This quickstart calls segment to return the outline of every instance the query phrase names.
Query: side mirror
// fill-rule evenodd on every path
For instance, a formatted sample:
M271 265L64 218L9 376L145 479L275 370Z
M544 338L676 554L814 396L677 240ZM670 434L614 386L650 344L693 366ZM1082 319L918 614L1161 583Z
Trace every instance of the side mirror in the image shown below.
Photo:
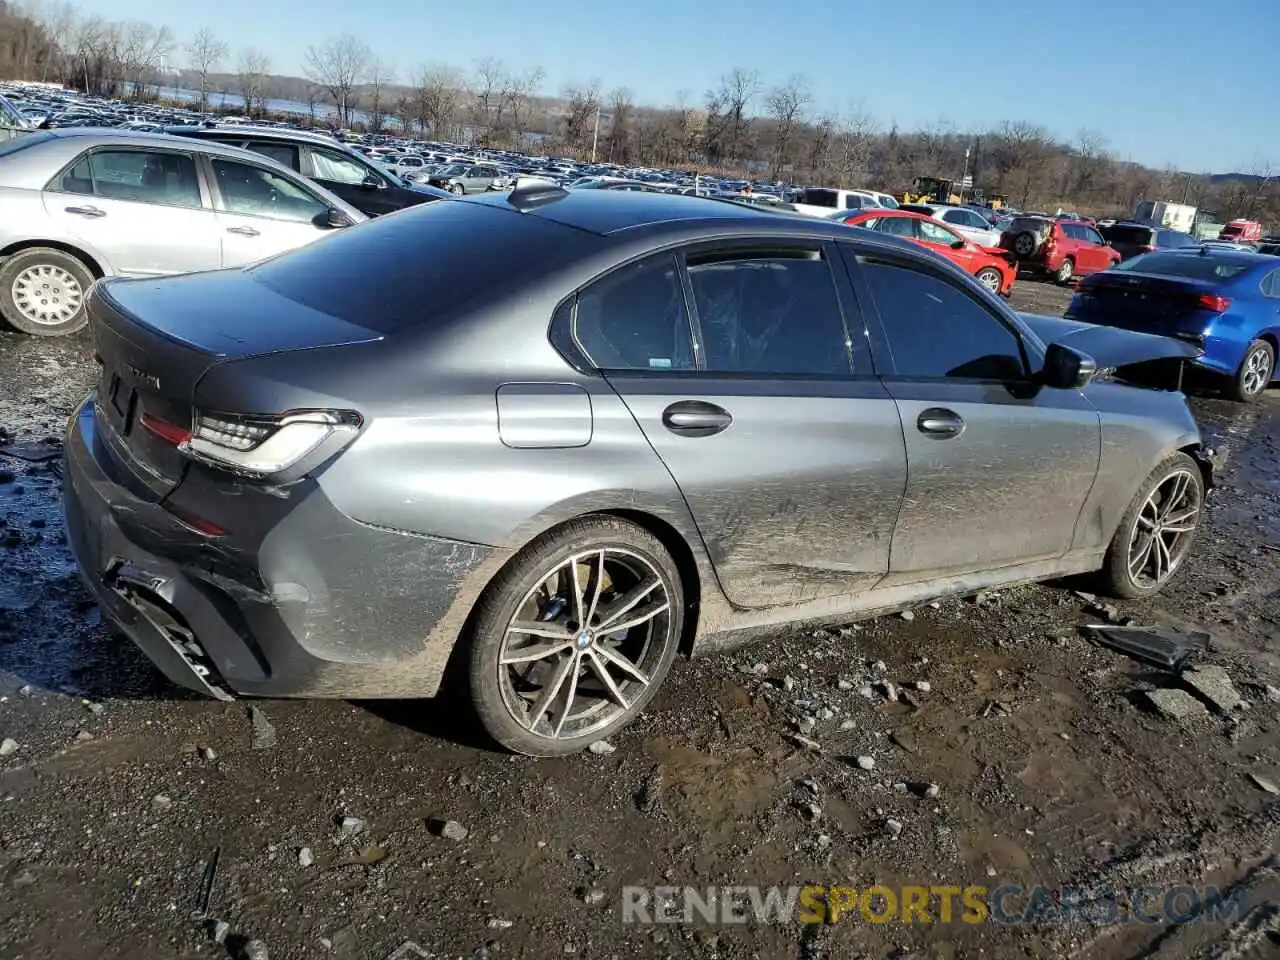
M961 239L955 239L950 245L951 248L957 250L963 249L965 246L965 241Z
M317 227L328 229L337 229L352 226L353 222L348 215L341 211L330 207L326 212L318 215L313 221Z
M1097 365L1092 357L1060 344L1053 343L1046 350L1042 379L1046 386L1057 389L1083 389L1097 372Z
M386 189L386 183L380 178L373 174L369 174L361 183L361 188L372 189Z

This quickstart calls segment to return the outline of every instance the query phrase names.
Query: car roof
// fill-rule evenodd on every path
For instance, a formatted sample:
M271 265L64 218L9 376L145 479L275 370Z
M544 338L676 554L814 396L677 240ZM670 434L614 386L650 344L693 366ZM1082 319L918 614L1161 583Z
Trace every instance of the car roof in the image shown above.
M340 141L330 136L307 131L247 124L237 124L224 126L186 125L170 125L165 127L166 132L188 137L215 139L217 135L250 136L263 139L313 143L328 146L347 146Z
M71 127L37 131L29 135L37 139L31 141L33 146L37 143L59 141L66 142L88 140L116 145L161 146L173 147L180 144L185 148L190 149L190 139L177 137L164 133L107 127ZM248 152L234 146L212 142L208 146L209 151L242 158Z
M601 236L621 239L643 232L649 245L656 235L669 234L685 242L703 231L710 238L731 233L740 236L760 235L849 240L851 227L841 222L727 200L721 200L676 194L593 190L574 191L562 190L554 198L533 202L522 214ZM915 258L921 255L920 247L904 239L859 229L858 241L901 251ZM494 193L467 197L452 202L517 211L507 194Z

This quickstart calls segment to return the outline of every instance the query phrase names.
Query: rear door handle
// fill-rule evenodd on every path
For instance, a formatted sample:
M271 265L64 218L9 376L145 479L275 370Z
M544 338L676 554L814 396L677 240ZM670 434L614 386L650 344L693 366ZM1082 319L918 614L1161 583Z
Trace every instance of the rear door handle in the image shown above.
M238 226L238 227L227 228L227 232L248 237L260 236L260 232L251 226Z
M941 439L959 436L963 432L965 424L962 418L953 411L945 408L929 408L921 412L917 420L917 426L920 432L935 438Z
M686 400L673 403L663 410L662 421L667 429L676 434L689 437L707 437L721 432L731 425L732 417L730 413L717 405L703 401Z
M90 218L100 218L106 216L106 212L89 204L84 206L71 206L64 208L66 212Z

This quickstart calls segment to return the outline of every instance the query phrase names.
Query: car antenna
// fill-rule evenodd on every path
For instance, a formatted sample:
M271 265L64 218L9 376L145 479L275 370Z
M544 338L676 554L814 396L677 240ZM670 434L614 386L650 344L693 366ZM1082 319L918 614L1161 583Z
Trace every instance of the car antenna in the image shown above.
M508 203L520 212L527 212L569 196L568 191L559 185L534 177L520 177L507 197Z

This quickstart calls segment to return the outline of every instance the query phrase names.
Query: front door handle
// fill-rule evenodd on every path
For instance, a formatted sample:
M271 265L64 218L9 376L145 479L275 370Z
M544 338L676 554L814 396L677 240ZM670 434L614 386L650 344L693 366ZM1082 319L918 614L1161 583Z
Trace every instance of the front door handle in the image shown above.
M917 420L917 426L920 432L932 437L941 439L959 436L963 432L965 424L962 418L953 411L945 408L929 408L921 412Z
M89 204L84 206L71 206L64 208L66 212L90 218L100 218L106 216L106 212Z
M673 403L664 409L662 416L662 422L667 429L679 435L689 437L705 437L720 433L731 425L732 417L730 413L717 405L703 401L686 400Z
M238 227L227 228L227 232L248 237L255 237L261 235L258 230L250 226L238 226Z

